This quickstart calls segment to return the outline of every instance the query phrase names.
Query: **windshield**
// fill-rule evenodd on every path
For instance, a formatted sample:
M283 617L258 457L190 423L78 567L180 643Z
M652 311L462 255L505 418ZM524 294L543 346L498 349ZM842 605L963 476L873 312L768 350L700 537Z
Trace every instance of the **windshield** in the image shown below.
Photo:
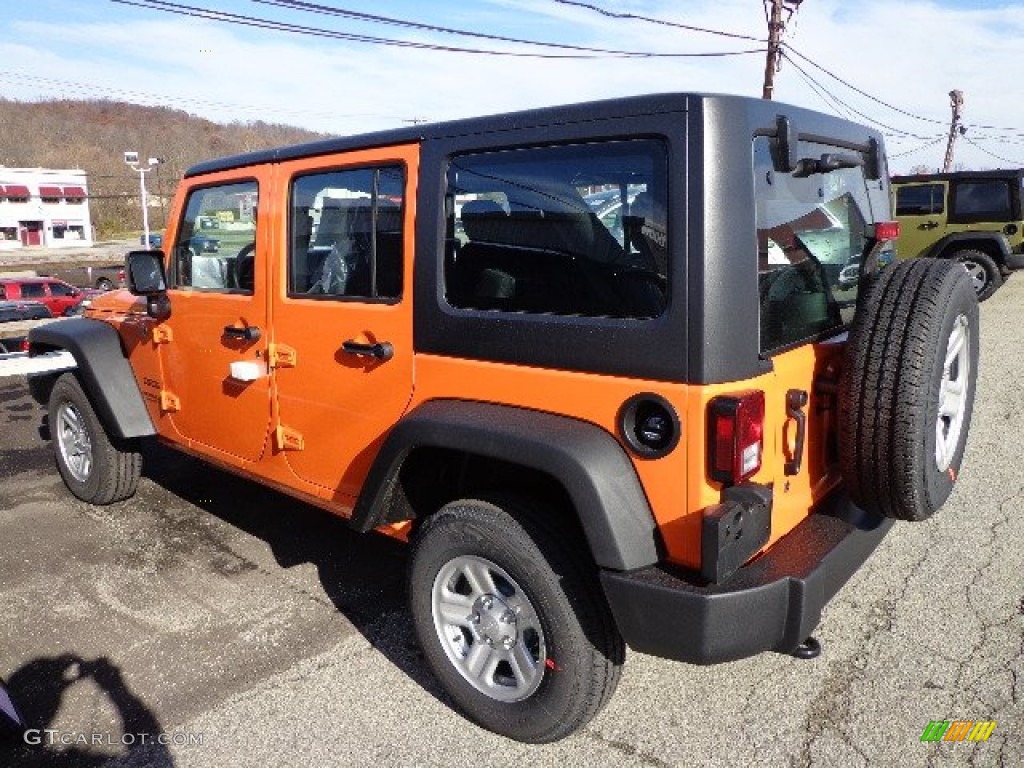
M839 332L851 321L856 304L860 257L864 250L873 221L862 167L838 169L801 178L776 169L772 159L770 139L758 136L754 143L754 163L762 353L769 353L833 331ZM828 145L800 142L800 157L815 157L838 151Z

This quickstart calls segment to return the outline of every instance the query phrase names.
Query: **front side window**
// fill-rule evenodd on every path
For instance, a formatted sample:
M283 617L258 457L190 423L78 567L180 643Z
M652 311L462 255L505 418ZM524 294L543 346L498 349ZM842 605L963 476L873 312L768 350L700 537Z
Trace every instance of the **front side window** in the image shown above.
M289 295L316 298L397 299L402 293L404 170L402 166L387 166L323 172L297 177L292 184L290 222Z
M258 203L258 189L256 181L243 181L227 184L198 188L190 192L173 248L174 262L174 286L180 288L211 291L252 293L255 273L255 244Z
M1001 180L989 181L963 181L956 184L953 198L953 216L959 220L982 221L982 220L993 221L1005 220L1011 217L1010 187L1007 181Z
M461 309L640 319L662 315L668 301L667 152L662 143L651 139L488 152L454 158L449 167L446 198L445 295L449 305Z
M856 303L860 259L868 241L868 227L873 221L862 167L844 168L800 178L774 167L769 138L758 137L754 146L754 161L762 353L769 353L844 327L852 318ZM815 157L841 151L825 145L800 142L800 157Z
M895 215L900 216L929 215L943 214L944 209L944 194L945 188L943 184L922 184L898 187L896 191Z
M74 289L70 286L60 283L47 283L51 296L71 296Z

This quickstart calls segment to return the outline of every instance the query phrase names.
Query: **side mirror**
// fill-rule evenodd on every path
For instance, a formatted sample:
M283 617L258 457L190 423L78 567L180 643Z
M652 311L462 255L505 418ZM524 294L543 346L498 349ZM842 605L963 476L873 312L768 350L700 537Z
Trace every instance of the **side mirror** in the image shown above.
M147 297L147 314L158 320L166 320L170 315L170 303L166 294L167 284L164 266L164 255L162 251L131 251L126 256L126 275L129 289L132 294Z

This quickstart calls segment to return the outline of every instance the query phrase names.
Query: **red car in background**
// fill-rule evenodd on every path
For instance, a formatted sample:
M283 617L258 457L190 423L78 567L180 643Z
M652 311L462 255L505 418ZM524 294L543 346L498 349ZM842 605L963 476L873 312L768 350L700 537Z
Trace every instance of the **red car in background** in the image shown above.
M86 294L80 289L58 279L39 277L0 278L0 300L23 301L35 301L43 304L49 309L52 316L59 317L82 301Z

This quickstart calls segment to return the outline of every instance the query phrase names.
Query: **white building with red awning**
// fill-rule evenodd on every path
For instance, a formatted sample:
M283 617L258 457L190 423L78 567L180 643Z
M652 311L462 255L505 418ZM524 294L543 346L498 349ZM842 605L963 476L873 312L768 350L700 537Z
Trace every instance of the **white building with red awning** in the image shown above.
M0 251L34 246L57 247L89 246L94 243L89 211L86 172L81 170L56 170L37 168L9 168L0 166Z

